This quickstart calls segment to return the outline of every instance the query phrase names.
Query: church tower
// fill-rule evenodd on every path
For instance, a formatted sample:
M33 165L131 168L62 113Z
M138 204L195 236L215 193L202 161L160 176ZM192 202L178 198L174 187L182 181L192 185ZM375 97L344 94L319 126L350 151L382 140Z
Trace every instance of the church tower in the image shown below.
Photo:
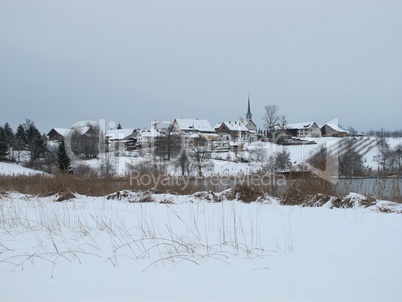
M250 108L250 96L248 96L248 110L246 114L246 123L247 123L252 120L252 114Z
M256 133L257 129L257 127L253 121L252 120L252 115L250 107L250 96L248 96L248 109L246 115L246 119L245 123L247 130L248 128L250 132Z

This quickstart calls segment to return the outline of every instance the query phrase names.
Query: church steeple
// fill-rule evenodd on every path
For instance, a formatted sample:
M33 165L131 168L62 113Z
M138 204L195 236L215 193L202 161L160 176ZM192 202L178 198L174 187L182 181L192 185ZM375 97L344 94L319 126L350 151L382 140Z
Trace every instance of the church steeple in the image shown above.
M252 114L250 108L250 95L248 95L248 110L246 114L246 122L247 122L251 120L252 120Z

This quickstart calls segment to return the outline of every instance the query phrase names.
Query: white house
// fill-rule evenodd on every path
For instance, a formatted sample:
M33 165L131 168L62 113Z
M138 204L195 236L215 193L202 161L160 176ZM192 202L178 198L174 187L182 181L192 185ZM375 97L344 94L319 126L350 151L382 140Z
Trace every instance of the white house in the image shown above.
M197 133L202 133L206 134L211 133L211 134L215 132L208 121L209 120L201 119L187 119L177 118L172 122L173 131L179 132L183 134L187 134L196 132Z
M217 134L221 136L222 137L226 137L231 136L229 137L233 140L238 139L243 139L247 137L250 133L250 131L243 122L239 121L229 121L227 122L222 122L217 124L214 128Z
M286 125L286 130L290 135L298 137L321 137L321 128L314 122L304 122L302 123L295 123Z
M138 145L144 147L148 147L158 138L164 137L165 135L162 131L156 128L157 129L136 129L132 137L136 139L137 146Z

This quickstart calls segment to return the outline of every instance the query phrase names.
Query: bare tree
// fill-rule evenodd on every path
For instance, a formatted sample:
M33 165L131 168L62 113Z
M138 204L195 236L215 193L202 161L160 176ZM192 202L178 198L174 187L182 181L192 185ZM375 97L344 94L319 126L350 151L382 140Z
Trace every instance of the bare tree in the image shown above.
M348 129L349 135L353 137L358 135L358 132L353 128L355 127L350 126Z
M324 145L322 145L314 151L309 157L307 160L307 163L311 165L315 168L322 170L324 170L326 169L327 157L329 156L328 152L328 148Z
M401 171L402 163L402 144L400 144L395 147L395 154L396 162L395 160L397 171L397 172L400 176L402 169Z
M187 172L187 175L190 175L191 162L189 156L187 152L188 151L184 149L182 150L181 151L180 156L179 156L177 161L176 166L180 167L181 171L181 175L184 176Z
M347 177L356 176L361 176L364 172L363 158L361 154L357 151L356 146L356 139L350 139L347 143L345 152L341 153L338 158L339 162L339 171L340 175L349 176Z
M283 115L279 117L279 124L281 128L282 132L283 131L286 129L287 121L286 117L287 116Z
M190 151L193 160L193 164L198 170L198 176L202 176L203 167L204 168L210 167L211 151L208 146L208 141L205 139L201 139L198 143L198 145Z
M169 161L178 156L180 156L180 152L182 147L182 140L181 136L173 132L168 129L164 136L162 137L155 138L154 147L155 145L154 154L154 155L159 157L165 160L165 159Z
M402 145L400 144L395 147L396 148L392 148L387 141L387 138L383 137L377 139L378 153L373 159L378 163L379 167L379 171L384 175L397 174L397 175L401 173L402 159Z
M260 164L261 165L261 169L263 169L266 163L268 157L267 155L267 151L263 146L262 144L257 144L259 145L255 145L255 146L253 149L249 150L250 158L251 160Z
M392 151L390 146L387 141L387 138L384 136L378 136L377 139L378 154L374 157L374 162L375 160L378 164L380 169L385 173L388 171L391 165L392 159L391 161L392 155Z
M264 115L263 117L264 125L268 132L268 136L272 138L273 137L274 129L278 124L280 119L278 113L279 109L277 105L270 104L272 105L268 105L264 106Z
M67 141L71 143L70 147L75 156L87 159L95 158L98 156L99 152L100 137L99 132L99 126L97 125L88 124L87 127L80 127L72 130L72 132L68 135L71 135Z

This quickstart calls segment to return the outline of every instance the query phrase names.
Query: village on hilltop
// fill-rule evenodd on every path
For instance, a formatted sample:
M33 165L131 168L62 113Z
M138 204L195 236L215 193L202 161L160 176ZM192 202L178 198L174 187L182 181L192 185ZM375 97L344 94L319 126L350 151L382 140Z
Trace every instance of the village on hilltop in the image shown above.
M207 145L213 150L228 150L232 148L237 148L238 144L260 141L271 141L283 145L295 145L313 143L304 138L335 137L347 137L348 131L341 129L336 123L327 123L321 126L316 122L303 122L280 125L276 125L272 130L258 130L252 118L250 99L248 97L247 111L244 119L229 121L218 122L212 127L209 121L205 119L193 118L176 118L172 121L161 121L155 120L150 128L122 128L119 123L116 128L105 131L105 144L121 151L132 151L147 147L159 140L168 138L172 135L180 136L189 146L197 146L202 142ZM69 128L52 128L47 135L48 139L52 141L59 141L64 139L75 129ZM89 136L93 135L98 131L94 125L87 124L79 129L82 136Z

